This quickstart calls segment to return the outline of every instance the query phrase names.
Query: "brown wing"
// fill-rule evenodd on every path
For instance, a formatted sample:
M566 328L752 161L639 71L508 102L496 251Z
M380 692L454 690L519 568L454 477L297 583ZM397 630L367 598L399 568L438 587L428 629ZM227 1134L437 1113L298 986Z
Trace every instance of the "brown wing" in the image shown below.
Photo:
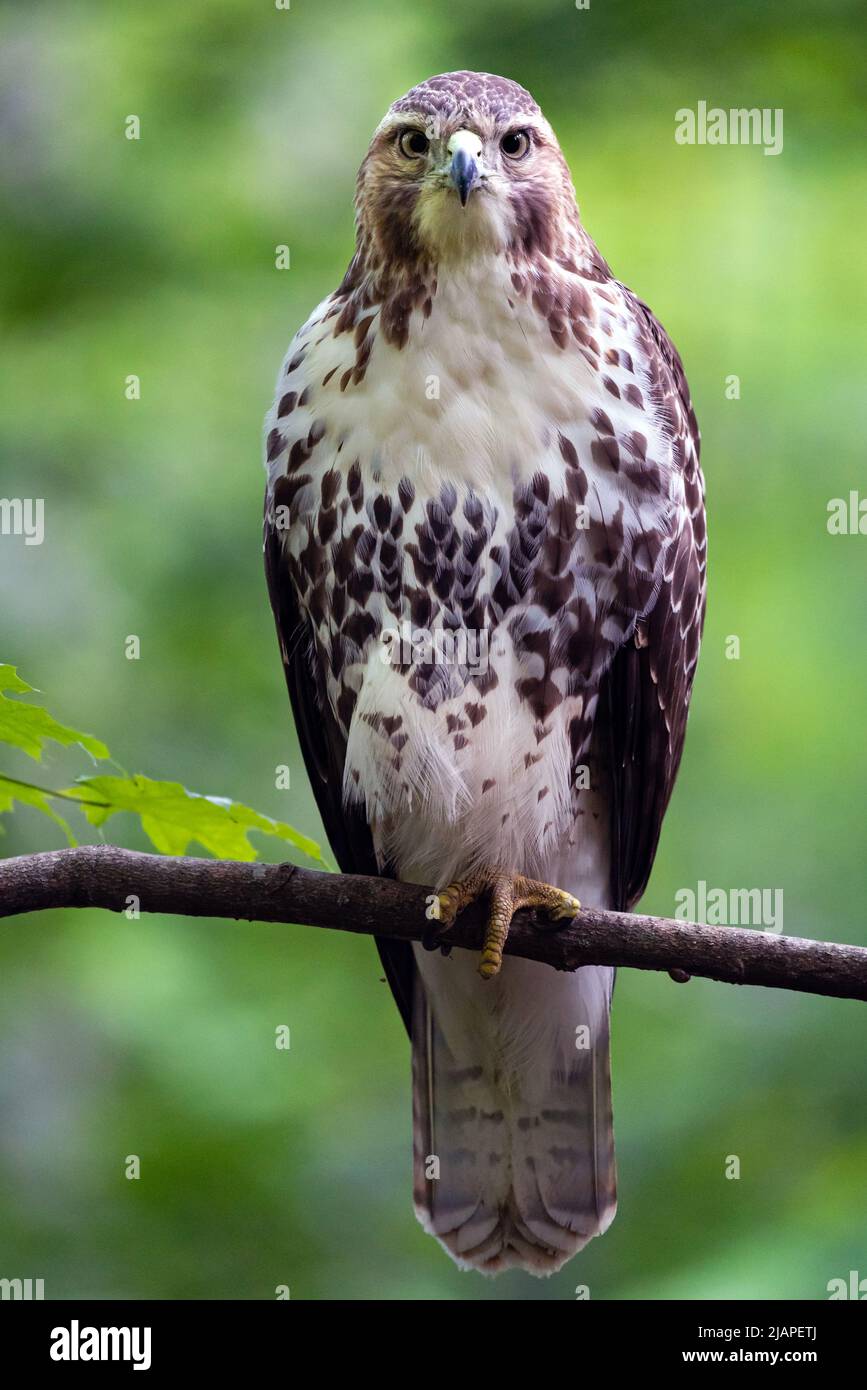
M638 622L633 638L620 649L609 671L601 695L600 710L607 739L611 787L612 843L612 886L616 908L627 911L643 893L652 868L664 816L673 788L683 748L690 697L705 614L706 537L703 482L699 463L700 437L682 364L674 346L647 306L634 298L635 312L645 341L658 406L671 432L676 464L683 476L685 503L666 555L662 582L652 606Z
M360 810L344 807L342 793L346 743L322 689L321 673L315 658L311 628L299 609L282 550L280 532L269 523L266 504L264 551L266 577L280 645L289 696L305 766L332 851L343 873L374 875L379 873L369 828ZM410 944L375 937L386 976L408 1032L411 1026L414 962Z

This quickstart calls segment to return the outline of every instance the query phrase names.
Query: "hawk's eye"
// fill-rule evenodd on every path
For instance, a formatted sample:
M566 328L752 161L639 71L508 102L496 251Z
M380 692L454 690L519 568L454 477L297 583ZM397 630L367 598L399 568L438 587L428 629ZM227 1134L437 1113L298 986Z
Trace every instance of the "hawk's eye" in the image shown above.
M530 150L530 136L526 130L513 130L505 134L500 140L500 149L509 159L522 159Z
M430 143L429 139L422 131L415 128L408 128L399 135L398 145L401 153L408 158L418 158L427 153Z

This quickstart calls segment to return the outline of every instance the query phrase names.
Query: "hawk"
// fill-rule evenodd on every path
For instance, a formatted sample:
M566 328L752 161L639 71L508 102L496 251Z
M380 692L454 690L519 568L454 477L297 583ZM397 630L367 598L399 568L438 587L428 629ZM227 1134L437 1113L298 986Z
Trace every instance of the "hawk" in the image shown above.
M645 890L681 754L704 613L706 538L698 430L679 353L646 305L614 277L581 222L567 164L540 106L516 82L484 73L457 72L430 78L394 103L376 130L357 177L356 249L342 283L313 313L289 345L266 426L265 560L270 593L301 748L332 848L342 870L432 885L443 924L477 897L489 904L482 954L377 939L385 972L412 1041L415 1207L420 1220L461 1267L550 1274L611 1223L617 1202L608 1047L613 969L589 966L570 974L502 953L513 911L526 904L570 920L583 901L625 911Z

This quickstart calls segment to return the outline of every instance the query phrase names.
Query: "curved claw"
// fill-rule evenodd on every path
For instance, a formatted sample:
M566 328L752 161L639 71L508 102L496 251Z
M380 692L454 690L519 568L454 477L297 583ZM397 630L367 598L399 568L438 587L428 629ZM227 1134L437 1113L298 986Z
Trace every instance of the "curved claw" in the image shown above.
M423 949L429 952L440 950L444 956L450 955L453 946L441 942L440 937L445 930L450 926L451 922L439 920L429 922L422 935L421 942Z
M548 911L549 918L554 921L573 920L580 909L581 905L579 900L570 894L563 893L563 904Z
M532 924L535 930L542 932L560 930L574 920L581 908L580 901L572 895L563 892L561 904L547 907L538 904L534 904L538 909L537 915ZM539 921L540 917L547 917L547 922Z

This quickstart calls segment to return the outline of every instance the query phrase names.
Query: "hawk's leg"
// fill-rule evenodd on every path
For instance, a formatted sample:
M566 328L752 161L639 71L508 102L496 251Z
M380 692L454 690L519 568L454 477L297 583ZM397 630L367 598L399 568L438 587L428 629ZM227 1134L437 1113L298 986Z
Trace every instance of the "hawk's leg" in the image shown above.
M462 910L485 894L490 898L490 909L479 964L479 972L483 979L489 979L498 973L502 964L503 952L514 912L522 908L539 908L553 920L573 919L581 904L573 895L550 885L498 869L479 869L462 879L451 884L439 894L440 927L450 926Z

